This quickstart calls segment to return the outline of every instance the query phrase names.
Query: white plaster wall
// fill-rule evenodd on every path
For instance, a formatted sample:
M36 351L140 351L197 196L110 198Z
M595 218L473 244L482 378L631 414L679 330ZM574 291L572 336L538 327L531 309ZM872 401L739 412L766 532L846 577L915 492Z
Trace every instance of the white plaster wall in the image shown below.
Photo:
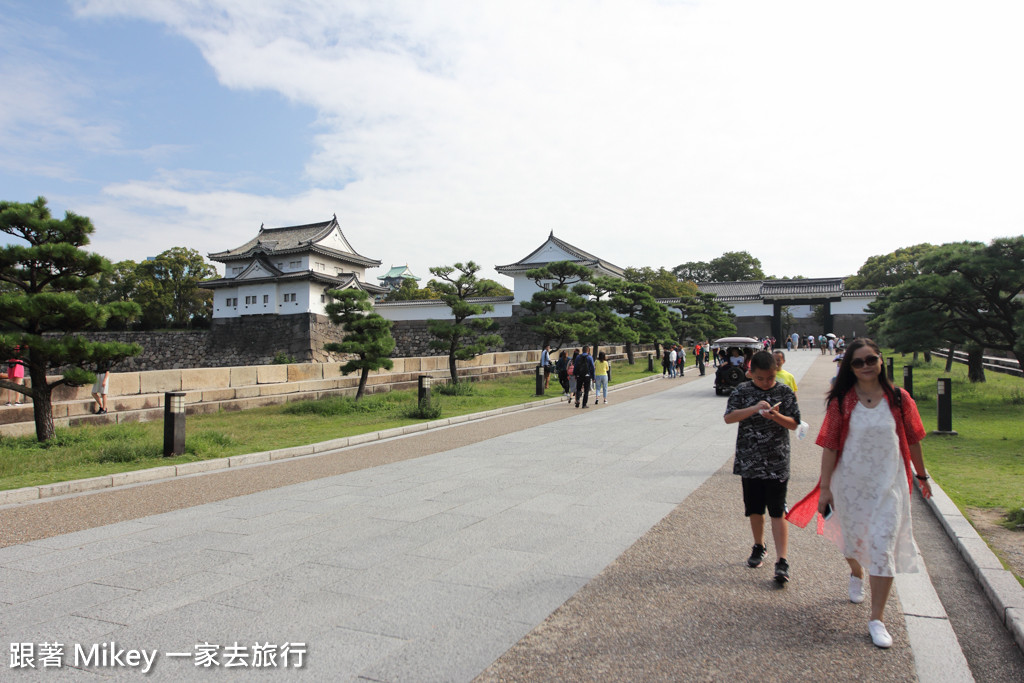
M240 283L236 290L239 301L238 310L238 315L257 315L277 313L279 309L279 303L275 285L265 283L248 285ZM245 296L257 296L256 304L245 305ZM263 296L267 296L267 304L263 303Z
M832 314L857 314L868 313L867 308L868 304L874 301L874 297L862 297L848 299L838 302L831 303L831 310Z
M451 317L450 309L444 303L437 301L392 307L385 305L375 307L375 311L386 319L394 321L411 320L445 319ZM477 317L483 318L510 317L512 313L513 301L494 304L495 310Z
M532 300L533 294L543 289L532 280L526 277L525 274L520 274L513 279L513 285L514 299L517 304L523 301L528 301ZM555 281L548 281L549 284L553 284Z
M767 304L760 302L741 302L737 303L730 303L733 315L738 317L759 316L772 316L774 311L773 305Z

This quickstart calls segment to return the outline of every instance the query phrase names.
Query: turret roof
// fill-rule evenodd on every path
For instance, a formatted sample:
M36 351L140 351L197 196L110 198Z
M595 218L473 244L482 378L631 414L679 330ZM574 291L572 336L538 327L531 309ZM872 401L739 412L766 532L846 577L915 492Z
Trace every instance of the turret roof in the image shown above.
M242 245L233 249L208 254L209 259L220 262L233 261L251 257L258 253L281 255L295 253L315 252L325 254L347 262L368 267L380 266L381 261L358 254L345 237L335 215L328 221L303 225L268 228L262 225L257 235ZM344 250L318 244L336 231Z
M515 263L494 267L497 272L507 275L541 267L548 263L560 260L572 260L582 265L595 269L599 268L619 277L624 276L624 270L559 238L555 237L552 229L547 240L535 250ZM570 259L539 260L538 256L550 248L555 247L573 258Z

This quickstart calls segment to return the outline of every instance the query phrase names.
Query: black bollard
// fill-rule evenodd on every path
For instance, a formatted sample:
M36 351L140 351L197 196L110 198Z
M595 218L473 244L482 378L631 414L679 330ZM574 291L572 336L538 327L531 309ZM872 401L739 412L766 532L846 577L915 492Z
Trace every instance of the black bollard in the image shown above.
M652 372L656 371L654 369L654 356L649 354L648 359L648 372L654 373Z
M164 457L185 454L185 392L165 392L164 403L164 442L163 453Z
M536 368L536 396L544 396L544 369L542 365L538 365Z
M943 435L957 435L957 432L952 429L952 413L951 378L939 378L937 382L937 412L938 430L932 433Z
M431 394L431 376L427 375L420 375L418 378L418 403L422 405L422 404L425 399L429 402Z
M890 357L887 360L887 368L888 378L891 384L894 382L894 359Z
M914 397L913 386L913 366L904 366L903 373L903 387L912 398Z

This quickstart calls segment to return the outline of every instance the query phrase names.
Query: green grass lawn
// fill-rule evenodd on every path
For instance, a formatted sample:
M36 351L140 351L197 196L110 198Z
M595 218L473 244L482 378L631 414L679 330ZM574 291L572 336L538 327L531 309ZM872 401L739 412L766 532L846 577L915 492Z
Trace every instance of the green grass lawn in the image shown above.
M945 359L935 358L929 365L920 359L913 369L914 393L925 427L931 432L937 429L937 378L944 377L952 378L952 426L957 436L928 435L923 445L925 461L929 472L959 507L1001 508L1011 514L1024 506L1024 379L994 372L986 372L986 383L968 383L966 365L955 364L949 374L944 371ZM910 355L904 358L895 353L896 384L902 386L902 366L911 364Z
M400 391L366 396L360 401L339 397L208 415L194 415L187 418L185 456L162 458L163 421L58 429L56 438L42 445L32 437L0 437L0 491L162 466L296 446L413 424L421 421L407 414L416 408L416 391ZM448 396L433 392L441 407L441 418L474 413L543 399L535 395L535 379L533 374L472 383L472 394ZM613 386L649 375L645 358L630 366L624 361L612 363ZM562 394L556 378L552 376L545 399Z

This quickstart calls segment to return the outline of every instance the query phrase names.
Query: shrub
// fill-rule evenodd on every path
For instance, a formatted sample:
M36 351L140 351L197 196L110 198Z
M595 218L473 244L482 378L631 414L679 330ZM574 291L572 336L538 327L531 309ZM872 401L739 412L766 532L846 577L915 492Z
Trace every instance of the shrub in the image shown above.
M447 396L468 396L473 395L474 391L473 385L468 381L464 380L457 383L453 383L439 384L432 387L439 394Z
M404 416L415 419L437 419L441 413L441 402L428 397L420 401L414 406L407 409Z
M1007 528L1016 529L1024 528L1024 508L1020 508L1006 514L1006 521L1004 524Z
M283 351L277 351L272 360L272 364L291 364L296 362L296 359L292 356Z

